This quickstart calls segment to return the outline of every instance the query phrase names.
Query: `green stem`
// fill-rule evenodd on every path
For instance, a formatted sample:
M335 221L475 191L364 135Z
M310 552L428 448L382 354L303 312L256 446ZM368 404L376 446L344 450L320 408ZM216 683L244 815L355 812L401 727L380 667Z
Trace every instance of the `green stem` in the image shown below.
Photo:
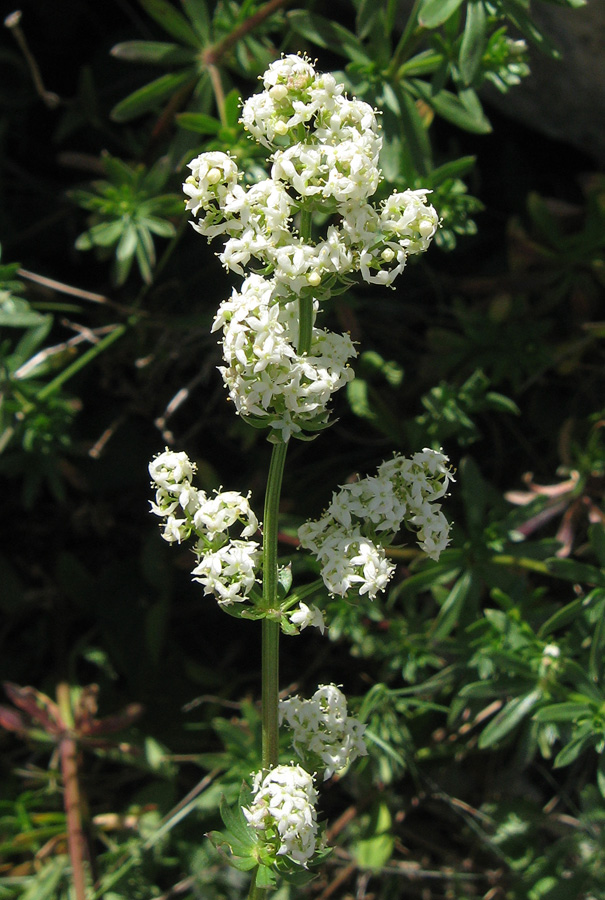
M313 322L313 298L309 296L299 297L299 331L297 352L301 355L309 352L311 346ZM312 237L312 213L304 208L301 212L300 234L303 240L309 242Z
M278 521L280 494L288 443L272 443L272 453L265 499L263 529L263 605L269 616L262 620L262 758L263 768L268 769L278 764L278 704L279 682L279 640L280 626L279 619L271 616L278 616Z
M61 386L89 363L93 359L100 354L123 335L128 328L127 324L122 323L111 332L65 369L50 382L43 387L39 392L37 396L38 400L42 400L58 390Z

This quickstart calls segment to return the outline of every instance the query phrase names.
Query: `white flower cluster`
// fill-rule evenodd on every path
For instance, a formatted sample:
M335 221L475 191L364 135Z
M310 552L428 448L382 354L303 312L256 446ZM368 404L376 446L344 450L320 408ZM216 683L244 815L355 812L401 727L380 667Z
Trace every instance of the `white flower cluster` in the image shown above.
M449 524L436 501L445 494L452 476L446 455L438 451L425 449L409 458L398 455L380 465L377 474L340 487L320 520L306 522L299 529L298 534L302 547L311 551L321 563L321 574L329 593L343 596L352 588L373 598L385 588L395 568L386 558L384 547L390 545L403 524L418 532L418 544L430 558L437 559L449 541Z
M153 459L149 466L149 472L156 490L155 501L151 503L152 512L164 519L163 538L167 541L180 543L192 536L195 540L194 550L197 562L192 571L193 579L204 585L204 594L213 594L222 606L244 601L257 580L256 571L260 563L261 553L258 542L249 540L259 529L258 520L250 506L249 499L234 491L218 491L212 496L194 488L191 482L196 468L184 452L175 452L168 449ZM239 537L234 539L229 536L229 529L238 527Z
M327 405L332 395L353 377L347 362L357 354L349 337L314 328L309 353L297 354L297 308L292 302L302 295L328 297L359 273L366 282L391 286L410 255L426 250L439 224L437 213L426 201L427 190L396 192L375 208L369 201L378 188L380 177L378 162L382 142L375 112L367 103L347 96L332 75L317 73L308 58L290 55L273 62L263 77L265 90L243 102L241 121L250 135L272 151L270 177L250 187L244 187L234 159L219 151L203 153L190 163L191 174L183 185L196 230L210 239L225 234L225 247L219 257L226 268L246 278L241 289L220 307L213 330L223 329L223 348L226 364L220 372L239 413L281 432L282 441L301 431L323 426L327 420ZM323 234L302 236L295 227L298 213L319 211L331 221ZM255 264L262 273L245 275L248 265Z
M283 856L304 867L315 852L317 836L317 819L315 807L317 796L312 777L300 765L277 765L264 775L260 772L256 774L253 787L254 800L249 808L241 807L248 822L256 831L264 844L273 848L276 856Z
M318 758L325 767L323 775L324 781L355 760L358 756L367 755L367 750L363 736L366 726L353 717L348 715L346 697L338 687L332 684L320 686L311 699L306 700L296 696L281 701L279 706L280 724L284 722L291 731L294 749L302 760Z
M234 291L231 299L222 303L214 320L213 331L223 329L223 354L226 364L220 371L238 412L245 417L261 419L271 415L273 428L279 431L284 442L293 434L324 420L324 413L332 394L354 376L347 362L356 352L349 336L314 328L310 353L299 355L295 347L298 329L296 301L283 305L271 302L271 284L258 275L251 275L244 282L240 292Z

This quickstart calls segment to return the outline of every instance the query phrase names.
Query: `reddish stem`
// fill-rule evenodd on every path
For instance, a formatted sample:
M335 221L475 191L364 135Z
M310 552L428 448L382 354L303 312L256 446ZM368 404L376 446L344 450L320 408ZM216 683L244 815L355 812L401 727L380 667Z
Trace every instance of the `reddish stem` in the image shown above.
M270 0L268 2L216 45L208 48L203 55L203 61L206 66L217 65L227 51L242 37L250 32L265 19L282 6L287 4L290 0Z
M76 739L67 731L59 743L59 751L64 790L64 805L66 816L68 848L72 869L72 877L76 900L86 900L86 876L85 871L86 841L82 825L82 801L79 778L79 749ZM69 687L65 682L57 685L57 695L62 713L66 710L68 703L71 714Z

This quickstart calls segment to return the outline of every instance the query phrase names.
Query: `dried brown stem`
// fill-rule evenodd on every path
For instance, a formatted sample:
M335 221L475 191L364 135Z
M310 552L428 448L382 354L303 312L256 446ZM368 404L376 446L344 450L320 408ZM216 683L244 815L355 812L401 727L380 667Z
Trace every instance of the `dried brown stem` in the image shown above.
M252 31L263 21L281 7L286 5L291 0L270 0L268 2L216 45L210 47L203 53L203 62L208 67L219 64L222 58L235 43L241 38Z
M77 741L67 730L59 743L60 762L64 789L64 806L66 815L68 848L72 869L72 878L76 900L86 900L86 878L85 863L87 847L82 822L82 800L79 777L79 750ZM57 687L57 697L64 721L67 709L71 720L71 707L69 685L63 681Z

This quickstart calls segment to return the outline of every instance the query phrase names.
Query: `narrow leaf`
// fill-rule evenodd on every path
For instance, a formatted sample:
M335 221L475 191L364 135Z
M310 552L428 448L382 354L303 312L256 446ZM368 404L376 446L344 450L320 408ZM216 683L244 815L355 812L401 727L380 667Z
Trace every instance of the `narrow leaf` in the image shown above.
M479 747L483 749L495 744L511 731L523 720L542 697L541 691L534 689L529 693L511 700L494 718L483 731L479 739Z
M596 683L600 682L603 668L603 660L605 652L605 607L601 607L600 614L595 623L591 641L588 668L588 676Z
M601 570L591 565L568 559L552 558L545 561L547 568L550 573L564 579L578 583L586 583L600 587L605 587L605 573Z
M179 0L191 22L193 28L204 44L209 43L212 39L211 18L205 0Z
M588 697L585 703L569 701L554 704L550 704L537 711L534 718L539 722L563 722L576 721L583 715L585 716L590 714Z
M431 186L436 187L448 179L461 178L474 168L476 160L476 156L465 156L442 165L438 167L431 172L429 181Z
M549 634L567 625L571 622L575 620L582 607L584 599L576 599L557 611L544 622L537 633L538 637L543 638Z
M176 121L179 126L187 130L203 134L217 134L222 127L219 120L209 115L202 113L187 112L176 115Z
M412 161L419 174L423 176L427 176L432 166L432 152L427 130L418 111L415 100L406 92L402 90L396 90L398 100L402 134L409 150Z
M107 247L111 246L118 241L122 234L124 226L124 220L120 219L112 221L100 223L90 228L87 234L94 245Z
M470 85L477 74L487 43L487 16L482 0L470 0L467 6L465 25L459 55L459 69L465 84Z
M193 49L185 48L173 43L153 41L139 41L135 40L117 44L111 50L111 55L122 60L168 67L178 65L188 65L195 61L196 55Z
M430 85L426 82L419 79L413 79L411 83L416 94L433 108L436 113L446 120L471 133L485 134L491 132L491 125L482 111L469 110L467 103L463 103L460 97L446 90L440 90L434 94Z
M148 14L175 39L196 49L200 48L200 40L185 17L180 13L166 0L140 0L141 4Z
M357 37L345 27L322 16L302 10L293 10L287 14L287 23L296 33L309 40L318 46L339 53L355 62L372 63Z
M586 722L586 725L577 730L581 732L561 749L554 761L554 767L559 768L570 764L586 749L594 742L594 736L590 724Z
M436 619L432 633L432 639L436 641L442 640L449 635L458 621L468 595L473 587L473 577L472 572L466 571L456 582L442 606Z
M418 18L420 25L426 28L433 29L438 27L446 21L461 5L464 0L425 0L421 5Z
M116 122L124 122L129 121L154 109L171 95L180 87L188 81L192 81L192 70L166 74L137 90L116 105L111 112L111 119Z

